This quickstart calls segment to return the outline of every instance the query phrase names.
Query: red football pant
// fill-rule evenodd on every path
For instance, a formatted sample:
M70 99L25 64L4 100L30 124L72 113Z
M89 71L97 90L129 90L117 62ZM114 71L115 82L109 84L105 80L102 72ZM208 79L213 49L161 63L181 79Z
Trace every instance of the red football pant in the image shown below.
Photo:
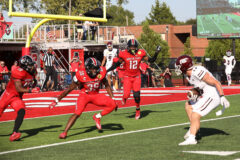
M88 103L93 104L98 106L102 106L105 107L103 111L101 113L102 116L106 115L110 113L115 109L116 105L115 101L109 97L104 94L94 94L80 93L79 97L78 97L75 114L80 116L86 107Z
M0 118L3 112L8 106L9 104L11 108L12 108L17 112L21 109L25 109L25 104L20 97L13 94L9 93L6 91L1 95L0 100Z
M132 77L126 76L124 77L123 90L124 90L123 97L124 99L128 99L130 95L131 90L134 90L132 91L136 92L140 91L141 85L141 77L139 76Z

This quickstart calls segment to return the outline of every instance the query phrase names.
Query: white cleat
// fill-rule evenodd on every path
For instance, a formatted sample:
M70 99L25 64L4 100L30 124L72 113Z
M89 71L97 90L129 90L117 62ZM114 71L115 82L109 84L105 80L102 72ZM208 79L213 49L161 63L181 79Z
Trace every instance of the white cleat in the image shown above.
M198 143L197 142L196 139L188 138L186 140L178 144L180 146L190 145L194 145Z

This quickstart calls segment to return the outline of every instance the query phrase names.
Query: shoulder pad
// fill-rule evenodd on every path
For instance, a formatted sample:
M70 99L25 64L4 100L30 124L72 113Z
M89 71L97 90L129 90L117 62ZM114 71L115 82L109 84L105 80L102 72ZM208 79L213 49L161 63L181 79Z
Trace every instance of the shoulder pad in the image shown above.
M202 66L195 66L192 71L192 75L196 77L201 80L207 72L206 68L205 68Z
M82 68L80 69L76 72L76 76L75 81L75 83L77 79L79 82L85 82L87 80L87 76L86 71Z
M19 66L18 68L12 71L11 76L12 78L19 79L23 79L25 76L27 72L21 68Z
M146 56L146 54L145 50L141 49L139 49L137 53L137 54L142 56Z

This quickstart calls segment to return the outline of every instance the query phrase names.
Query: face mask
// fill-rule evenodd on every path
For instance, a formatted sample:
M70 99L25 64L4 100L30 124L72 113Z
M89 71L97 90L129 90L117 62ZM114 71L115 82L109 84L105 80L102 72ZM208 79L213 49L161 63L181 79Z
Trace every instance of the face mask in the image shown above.
M136 50L131 50L129 51L133 54L135 54Z

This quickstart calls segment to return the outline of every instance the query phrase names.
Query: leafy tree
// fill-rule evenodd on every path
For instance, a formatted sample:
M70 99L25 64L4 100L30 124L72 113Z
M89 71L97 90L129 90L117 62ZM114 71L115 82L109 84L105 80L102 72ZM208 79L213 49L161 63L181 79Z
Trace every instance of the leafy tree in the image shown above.
M155 52L157 46L160 45L162 48L161 52L160 52L156 61L156 63L160 63L165 65L166 66L168 65L168 61L170 56L169 49L167 42L162 40L161 35L155 32L151 29L150 30L149 25L147 21L143 26L143 32L138 40L141 45L147 52L150 56L153 56Z
M128 18L128 25L132 25L136 24L134 22L134 13L128 10L126 10L122 7L119 7L115 5L110 6L107 10L107 13L111 15L112 17L112 19L108 19L108 22L103 25L119 26L125 26L127 25L126 20L126 15Z
M117 3L119 7L122 7L122 4L126 4L130 1L128 0L118 0Z
M226 51L232 49L232 40L230 39L223 39L219 40L212 40L209 42L209 46L206 48L206 52L205 57L210 58L212 60L216 60L218 63L218 65L221 65L223 61L223 56L226 55ZM235 57L239 62L240 58L240 41L238 38L236 41L236 53Z
M188 55L192 57L194 57L192 50L190 41L190 37L189 36L184 44L184 51L180 54L184 55Z
M156 0L155 6L152 6L151 11L149 14L149 17L151 18L147 18L147 22L148 21L150 25L153 24L176 24L177 22L170 9L165 2L161 3L159 3L159 0Z
M197 20L195 19L191 19L193 18L189 19L184 23L187 25L197 24Z

